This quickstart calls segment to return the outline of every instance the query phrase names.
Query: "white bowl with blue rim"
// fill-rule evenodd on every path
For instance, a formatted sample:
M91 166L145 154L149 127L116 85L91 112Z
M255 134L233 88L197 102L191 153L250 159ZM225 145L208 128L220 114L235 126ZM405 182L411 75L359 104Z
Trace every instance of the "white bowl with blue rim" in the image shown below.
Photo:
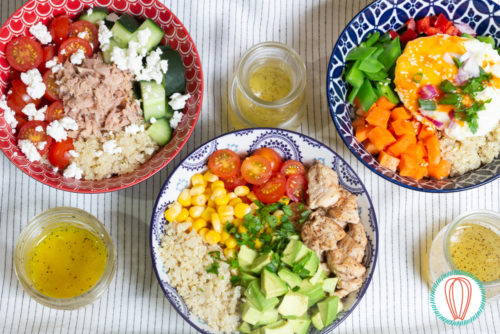
M355 137L352 122L354 114L351 106L347 101L348 88L343 75L347 54L364 40L368 34L377 31L384 33L392 29L398 31L410 17L418 19L426 16L443 13L447 18L457 23L466 23L479 35L492 35L498 46L500 39L500 3L496 3L492 0L436 0L432 1L424 0L379 0L370 4L354 17L341 34L333 50L330 60L327 77L327 89L328 101L332 118L340 136L353 154L366 166L376 174L400 186L415 190L430 192L454 192L478 187L492 181L500 176L500 156L490 163L460 176L439 180L424 179L417 181L411 178L404 177L381 166L378 162Z
M359 291L349 294L344 303L344 311L340 313L334 323L320 333L328 333L340 324L353 311L364 295L369 285L374 272L378 250L378 233L376 217L373 205L365 187L352 168L336 153L325 145L307 136L291 131L276 129L259 128L235 131L213 139L200 147L184 159L165 182L158 196L152 215L150 237L151 253L154 269L159 283L165 295L176 310L189 324L202 333L216 333L210 327L190 311L179 294L169 283L169 277L159 255L164 229L167 222L164 217L164 212L171 202L176 200L181 191L188 186L192 175L196 173L202 173L208 169L207 162L210 155L218 149L231 149L243 157L260 147L270 147L280 153L284 160L292 159L300 161L308 168L316 160L335 170L338 174L340 184L352 193L357 194L361 221L367 233L368 243L365 257L363 263L367 268L364 282ZM310 333L318 333L317 330Z

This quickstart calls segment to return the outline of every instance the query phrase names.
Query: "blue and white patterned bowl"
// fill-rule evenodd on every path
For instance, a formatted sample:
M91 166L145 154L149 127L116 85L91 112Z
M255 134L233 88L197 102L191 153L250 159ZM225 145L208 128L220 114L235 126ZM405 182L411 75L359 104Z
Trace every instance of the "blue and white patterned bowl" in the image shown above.
M159 257L159 251L166 221L164 217L164 212L168 205L177 199L180 192L189 185L191 176L196 173L204 172L207 168L207 162L210 155L216 150L226 148L235 151L242 157L247 155L259 147L270 147L279 152L285 160L293 159L301 162L310 167L315 159L334 169L338 174L341 185L351 192L357 195L360 210L361 222L366 229L368 240L367 252L364 261L367 268L366 277L362 288L356 293L351 294L344 304L345 310L339 314L337 320L321 333L328 333L336 327L352 312L367 290L374 272L378 249L378 232L375 211L366 189L359 178L350 166L336 153L326 146L316 140L298 133L279 129L258 128L236 131L223 135L208 142L186 157L166 181L160 192L155 205L151 222L150 240L152 261L158 281L166 296L177 311L189 324L202 333L215 333L210 327L189 311L182 298L169 283L169 278Z
M332 52L327 75L327 87L328 101L332 118L339 134L347 146L356 157L371 170L380 176L400 186L420 191L435 192L454 192L477 187L492 181L500 176L500 157L489 164L482 166L478 169L457 177L450 178L440 181L426 179L418 181L397 174L381 166L377 161L354 136L351 118L353 114L352 108L347 101L347 88L343 75L347 54L364 40L368 34L374 31L386 32L392 29L399 30L409 18L420 18L430 15L443 13L455 22L467 23L475 30L478 35L492 34L498 44L500 37L500 4L490 0L379 0L367 6L355 17L350 22L340 36Z

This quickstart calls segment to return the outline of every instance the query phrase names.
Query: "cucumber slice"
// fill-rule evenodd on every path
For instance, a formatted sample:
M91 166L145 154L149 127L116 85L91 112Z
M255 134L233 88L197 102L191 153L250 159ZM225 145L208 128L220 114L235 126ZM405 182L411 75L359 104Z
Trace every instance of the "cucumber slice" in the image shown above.
M179 92L181 93L185 91L185 72L184 67L181 56L177 51L173 50L168 46L162 46L158 47L162 50L161 58L168 61L168 69L165 74L163 83L165 87L166 95L168 98L174 93Z
M168 121L163 118L158 120L148 128L147 132L152 139L161 146L163 146L169 142L171 138L172 132L171 128Z
M111 62L111 55L113 48L118 46L118 43L112 37L110 40L109 47L107 50L102 52L103 59L105 63L110 64Z
M116 22L111 30L113 37L121 48L127 48L129 42L132 38L134 36L134 32L139 28L139 23L134 17L129 14L123 14Z
M161 42L165 33L155 22L148 18L141 24L139 28L135 31L131 40L133 40L143 46L143 48L146 52L150 51ZM145 30L149 30L148 38L145 40L140 40L140 33Z
M141 94L143 101L144 117L147 122L153 117L157 119L163 118L167 116L165 91L164 86L153 81L148 82L144 81L140 81L140 86Z
M96 8L91 8L84 12L79 18L79 20L82 20L90 22L94 24L95 24L100 21L105 19L109 12L107 8L103 7L94 7Z

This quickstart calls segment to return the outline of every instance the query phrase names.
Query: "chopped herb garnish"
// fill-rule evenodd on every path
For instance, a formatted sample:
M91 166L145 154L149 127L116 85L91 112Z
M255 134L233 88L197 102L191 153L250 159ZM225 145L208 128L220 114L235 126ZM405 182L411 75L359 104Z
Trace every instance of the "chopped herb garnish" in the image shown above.
M446 93L452 93L456 92L457 88L456 86L452 84L449 80L445 80L440 83L439 88L442 91Z
M309 252L306 256L299 261L293 265L292 270L295 273L303 277L307 277L310 273L309 270L308 270L304 268L306 263L307 263L312 256L314 254L311 252Z
M198 288L199 291L204 292L204 289L200 288Z
M230 277L230 283L231 281L232 285L239 285L241 282L241 277L237 275Z
M300 217L299 221L301 224L305 223L308 219L310 215L311 211L312 210L306 210L301 213L301 219Z
M457 68L461 68L463 64L463 63L462 60L461 62L459 58L455 57L453 57L453 60Z
M462 100L462 96L458 94L449 93L444 95L439 102L439 104L446 105L456 105L456 104L461 102Z
M412 81L416 83L420 83L422 81L423 77L423 73L422 72L418 72L414 74L412 78Z
M229 264L231 269L234 269L239 268L239 264L238 260L234 258L229 258L231 259L228 259L227 263Z
M219 260L221 260L220 251L210 251L208 254L213 258Z
M430 111L436 110L436 105L435 101L431 100L418 99L419 107L423 109L423 110Z
M292 210L289 205L286 205L282 207L282 209L285 215L290 216L293 214Z
M218 275L219 263L215 261L210 265L210 266L206 268L206 272L208 273L212 273L216 275Z

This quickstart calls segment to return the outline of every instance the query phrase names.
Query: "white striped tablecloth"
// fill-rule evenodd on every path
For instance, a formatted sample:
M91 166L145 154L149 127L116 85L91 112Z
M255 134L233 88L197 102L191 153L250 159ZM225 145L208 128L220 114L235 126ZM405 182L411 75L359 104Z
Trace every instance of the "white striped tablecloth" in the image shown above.
M352 17L371 1L363 0L164 0L165 4L182 20L193 38L201 55L205 81L204 100L200 119L192 136L177 158L166 168L150 179L129 189L108 194L88 195L69 193L53 189L34 180L17 169L4 155L0 155L0 333L195 333L172 308L160 289L153 272L148 241L150 216L155 199L167 176L183 157L207 140L233 129L228 116L227 94L229 81L236 65L245 50L257 43L265 41L280 41L291 45L306 62L310 95L306 118L298 131L317 139L333 148L349 162L364 182L373 200L378 218L380 237L378 262L371 285L360 304L335 332L342 333L500 333L500 301L488 303L484 312L474 324L463 327L452 327L443 323L433 314L429 302L429 288L426 282L426 254L433 236L454 217L469 210L483 208L500 211L500 179L477 189L451 194L429 194L403 189L378 177L361 164L347 149L337 134L330 117L325 88L328 60L337 37ZM76 311L51 310L36 303L25 293L16 278L13 268L13 250L20 231L34 215L56 206L74 206L88 211L104 222L116 243L118 255L117 273L108 291L94 304ZM0 0L1 22L26 1L20 0Z

